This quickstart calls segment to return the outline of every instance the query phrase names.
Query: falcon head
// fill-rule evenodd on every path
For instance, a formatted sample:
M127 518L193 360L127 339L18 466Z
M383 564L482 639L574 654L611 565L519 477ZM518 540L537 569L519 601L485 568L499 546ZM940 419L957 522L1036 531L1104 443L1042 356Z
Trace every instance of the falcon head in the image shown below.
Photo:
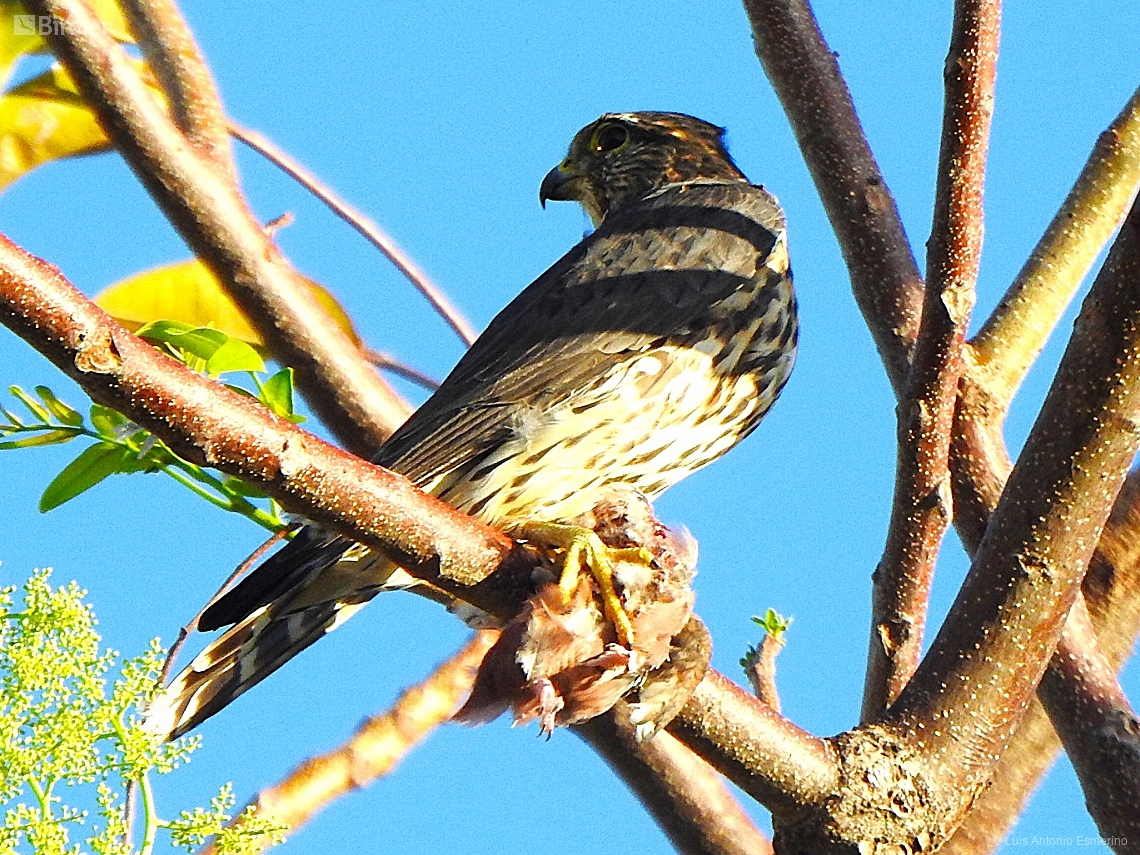
M546 175L540 187L539 197L542 204L549 200L574 200L580 202L597 227L609 214L627 204L641 199L666 185L693 180L747 181L732 161L724 146L722 128L685 114L657 112L608 113L579 131L571 143L567 157Z

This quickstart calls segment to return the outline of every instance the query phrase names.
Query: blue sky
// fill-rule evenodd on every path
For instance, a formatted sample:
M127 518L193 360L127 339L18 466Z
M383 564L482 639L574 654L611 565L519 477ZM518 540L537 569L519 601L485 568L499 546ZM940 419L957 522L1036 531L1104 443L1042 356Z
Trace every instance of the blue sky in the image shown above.
M553 4L357 4L352 10L246 0L242 4L184 4L234 119L269 135L390 232L479 326L580 238L589 222L574 205L537 203L538 184L579 128L604 111L646 109L685 111L727 127L730 149L746 174L778 195L786 210L802 322L801 359L783 398L755 435L724 460L676 487L658 503L659 517L691 530L701 544L697 609L713 631L715 666L736 678L737 659L759 635L748 619L772 606L795 620L778 672L784 710L797 724L825 736L856 723L866 653L870 575L879 557L888 519L894 459L893 399L853 299L837 246L782 112L758 64L743 9L732 0ZM477 730L446 726L389 778L334 805L281 852L495 853L539 848L549 853L669 852L665 838L593 753L566 731L545 742L502 721ZM0 535L0 580L11 585L42 565L89 588L108 645L133 653L156 634L168 640L263 535L257 527L214 510L159 477L118 477L44 517L36 512L37 495L77 448L0 453L7 519ZM994 306L1070 187L1096 138L1140 82L1140 7L1132 0L1099 0L1097 4L1009 3L1004 17L977 318ZM332 747L460 644L467 630L437 608L409 596L386 596L200 729L206 743L190 766L158 789L166 811L205 800L221 781L232 780L241 800L309 755ZM941 77L950 24L950 3L828 2L815 4L920 260L929 228L940 123ZM58 266L87 294L136 271L186 257L186 250L123 164L109 155L47 166L0 196L0 231ZM441 377L462 353L459 342L380 256L279 173L239 148L239 164L249 198L263 220L291 210L297 221L278 236L290 259L341 297L368 342ZM1062 759L1015 830L1024 837L1095 835L1073 776ZM0 382L51 385L66 401L82 402L81 393L12 334L0 330ZM1053 342L1018 400L1008 434L1015 448L1027 431L1063 345ZM967 565L953 535L940 562L933 618L944 613ZM1134 699L1140 686L1134 667L1123 678Z

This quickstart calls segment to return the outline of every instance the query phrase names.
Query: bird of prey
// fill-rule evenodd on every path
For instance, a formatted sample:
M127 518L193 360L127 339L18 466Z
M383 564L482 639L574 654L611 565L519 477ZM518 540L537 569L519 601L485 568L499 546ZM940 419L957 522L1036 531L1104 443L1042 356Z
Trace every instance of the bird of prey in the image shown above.
M781 209L772 194L749 182L727 154L721 128L687 115L659 111L605 114L575 135L566 158L541 182L540 199L580 202L597 228L503 309L435 392L384 445L373 461L407 477L427 492L515 536L575 524L610 487L632 488L650 499L729 450L756 427L786 383L795 359L798 325ZM160 694L147 715L151 729L171 737L182 734L216 712L350 616L388 584L395 569L388 559L342 536L311 525L204 613L199 630L232 626L208 647ZM620 619L620 594L610 586L607 614Z

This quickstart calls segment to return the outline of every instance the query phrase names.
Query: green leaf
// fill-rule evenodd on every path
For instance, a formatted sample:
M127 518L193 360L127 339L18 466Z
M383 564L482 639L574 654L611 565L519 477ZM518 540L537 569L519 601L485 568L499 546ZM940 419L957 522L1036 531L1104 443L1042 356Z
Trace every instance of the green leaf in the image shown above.
M54 430L26 437L16 440L10 440L0 441L0 450L41 446L64 443L73 439L80 435L78 431L66 430Z
M83 416L76 410L58 399L49 387L38 385L35 390L49 410L59 423L75 427L83 426Z
M137 331L137 335L150 341L172 345L194 356L207 360L228 340L228 336L219 330L207 327L194 326L185 322L166 319L160 319L144 325Z
M793 621L792 617L785 618L773 609L769 608L763 618L755 616L752 617L752 621L763 628L767 634L778 640L786 633Z
M228 338L207 361L205 369L210 376L216 376L223 373L235 371L264 372L265 368L264 361L254 348L248 344L237 339Z
M130 449L111 443L99 443L86 449L57 475L48 486L41 497L39 507L41 514L59 506L94 486L109 476L127 469L136 456Z
M112 409L99 404L92 404L90 411L90 419L92 426L99 435L111 439L118 437L118 430L129 421L124 415Z
M196 326L180 321L165 319L146 324L137 331L138 335L150 341L165 343L205 362L205 371L212 376L231 371L265 371L263 359L252 346L212 327Z
M24 426L24 422L21 420L13 413L2 406L0 406L0 416L2 416L5 421L3 426L11 428Z
M51 419L50 412L42 405L18 386L11 386L9 389L10 393L17 398L27 407L34 417L43 423L50 423Z
M293 392L293 368L286 367L273 375L260 384L260 392L259 399L275 414L283 417L292 419L294 415Z

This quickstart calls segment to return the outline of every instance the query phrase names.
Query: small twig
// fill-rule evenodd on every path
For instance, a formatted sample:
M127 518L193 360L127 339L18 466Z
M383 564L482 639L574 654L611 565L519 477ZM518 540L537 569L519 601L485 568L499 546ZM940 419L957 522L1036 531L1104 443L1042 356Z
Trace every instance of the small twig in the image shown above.
M1097 637L1083 599L1079 599L1071 610L1055 656L1039 687L1039 695L1081 782L1086 805L1102 837L1119 841L1140 841L1140 813L1136 809L1140 802L1140 719L1133 710L1116 677L1115 669L1100 652ZM1121 852L1128 848L1128 843L1114 849Z
M369 348L364 348L363 351L366 357L372 364L381 369L390 371L428 390L433 391L439 387L439 381L383 352Z
M742 661L746 676L756 697L777 712L782 711L776 682L776 659L784 647L783 639L770 634L765 634L757 648L751 648Z
M822 36L807 0L744 0L758 56L787 115L841 247L850 274L855 297L874 338L896 396L903 396L909 368L909 353L918 329L922 297L922 282L895 203L865 138L849 91L839 71L836 57Z
M1000 27L1000 3L992 0L960 0L955 5L954 28L946 70L946 92L934 219L928 247L927 281L922 318L905 395L898 408L898 461L890 526L884 554L874 576L872 630L862 712L863 722L875 720L894 701L914 672L921 656L930 586L940 545L952 518L949 455L959 380L963 369L962 348L974 301L983 230L982 202Z
M499 630L484 630L477 633L465 646L434 670L424 681L403 691L392 707L383 713L365 720L345 743L330 752L308 758L279 782L260 791L252 802L257 807L257 816L287 824L293 833L329 804L353 791L367 786L393 770L405 756L436 728L449 720L462 699L469 691L480 663L499 635ZM213 855L216 850L211 842L198 855ZM266 840L248 851L259 852L268 844Z
M1140 88L1108 128L1099 137L1079 177L1018 276L972 342L979 365L976 380L986 388L996 414L1002 417L1025 375L1097 257L1123 219L1140 182Z
M396 243L393 239L368 218L344 201L302 164L263 135L230 121L229 130L233 136L283 170L320 200L336 215L355 229L386 256L405 276L463 341L469 347L477 336L473 328L446 296Z
M202 614L252 569L253 565L258 561L274 546L298 528L300 524L294 524L276 532L252 553L231 573L205 605L181 628L174 644L170 648L159 677L159 684L164 685L175 662L190 633L195 631Z
M216 85L189 28L173 0L123 0L122 5L149 65L154 72L169 103L172 117L189 141L237 186L237 177L227 130L224 111Z

